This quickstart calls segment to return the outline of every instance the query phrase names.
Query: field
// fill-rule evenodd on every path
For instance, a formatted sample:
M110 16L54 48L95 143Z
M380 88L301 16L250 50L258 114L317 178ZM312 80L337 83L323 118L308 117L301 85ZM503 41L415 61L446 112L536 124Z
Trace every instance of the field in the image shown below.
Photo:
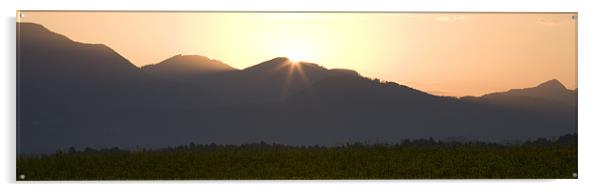
M577 173L577 146L575 142L539 140L511 146L485 143L443 143L430 140L419 140L394 144L367 144L357 143L333 147L313 146L288 146L264 143L241 145L197 145L193 144L158 150L123 151L116 148L99 150L87 149L78 151L74 149L49 155L20 155L17 159L17 180L180 180L201 179L205 180L240 179L249 180L262 179L449 179L474 178L577 178L572 174Z

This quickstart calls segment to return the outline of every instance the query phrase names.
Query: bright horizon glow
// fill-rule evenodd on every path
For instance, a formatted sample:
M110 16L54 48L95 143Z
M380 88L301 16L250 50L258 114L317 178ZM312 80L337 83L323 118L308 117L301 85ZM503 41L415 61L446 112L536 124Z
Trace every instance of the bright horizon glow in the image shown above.
M299 64L297 63L303 61L306 62L311 62L311 56L308 56L310 55L306 53L301 51L291 51L288 53L284 55L292 62L293 65Z
M312 49L312 45L320 44L309 39L305 40L285 39L286 40L280 40L278 41L280 48L280 56L286 57L291 61L297 63L302 61L307 62L319 62L317 55L319 54L314 52L314 49Z
M25 12L26 17L18 18L18 22L31 22L43 25L50 30L80 42L105 44L138 66L157 63L178 54L189 55L200 55L219 60L235 68L242 69L278 57L286 57L295 62L304 61L318 64L328 68L341 68L352 69L367 77L396 82L436 95L457 96L478 95L518 88L532 87L551 79L557 79L570 89L577 88L576 20L571 19L577 14L567 13L550 14L488 13L267 13L139 12L34 12Z

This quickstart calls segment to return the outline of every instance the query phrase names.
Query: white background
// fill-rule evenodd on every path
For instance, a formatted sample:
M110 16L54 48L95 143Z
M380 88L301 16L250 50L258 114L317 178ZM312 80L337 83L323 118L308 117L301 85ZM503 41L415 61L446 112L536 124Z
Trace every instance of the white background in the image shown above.
M601 67L602 43L601 38L602 10L596 1L546 0L505 0L501 1L479 0L423 0L401 1L371 0L312 0L298 1L276 0L215 0L211 1L191 0L95 0L91 1L77 0L27 0L16 2L9 2L2 0L0 4L2 11L1 25L2 41L0 53L3 61L0 68L0 122L1 136L0 173L1 191L78 191L82 190L91 191L193 191L291 191L399 191L403 190L418 191L514 191L583 191L602 190L600 173L602 161L600 146L602 125L600 121L602 114L599 110L600 106L602 80ZM200 11L205 10L238 11L436 11L519 12L578 12L578 32L579 43L578 47L579 131L579 179L575 180L408 180L356 181L168 181L56 182L15 182L16 98L15 23L16 10L179 10Z

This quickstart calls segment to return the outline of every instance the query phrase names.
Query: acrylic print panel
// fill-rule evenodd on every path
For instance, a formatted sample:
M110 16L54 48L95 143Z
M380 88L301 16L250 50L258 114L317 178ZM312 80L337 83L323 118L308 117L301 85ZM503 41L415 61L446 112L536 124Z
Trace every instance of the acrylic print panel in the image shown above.
M18 111L17 180L118 180L325 179L348 179L553 178L577 178L577 13L399 13L231 12L155 12L19 11L17 25Z

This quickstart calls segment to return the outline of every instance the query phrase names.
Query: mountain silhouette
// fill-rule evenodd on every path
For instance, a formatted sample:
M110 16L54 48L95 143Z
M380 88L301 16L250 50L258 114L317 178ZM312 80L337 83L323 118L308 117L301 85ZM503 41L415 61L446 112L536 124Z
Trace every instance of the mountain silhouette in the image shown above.
M105 45L101 44L86 44L73 41L64 36L49 31L40 25L29 23L17 23L17 32L19 57L18 58L20 63L26 63L29 65L19 65L20 69L29 71L20 75L35 75L36 77L47 78L54 81L59 80L66 80L59 77L66 76L97 78L103 78L107 81L119 81L127 79L131 81L136 78L143 78L144 74L137 73L138 69L137 67ZM68 53L71 57L65 57ZM107 76L108 72L113 75ZM105 63L101 65L97 63Z
M19 136L19 148L25 151L47 151L58 146L75 145L88 142L104 146L111 146L113 138L118 143L139 134L140 130L123 127L144 121L144 117L153 117L148 114L161 114L174 108L182 109L181 105L196 106L196 102L205 100L203 90L192 89L188 86L163 81L144 72L120 55L105 45L76 42L62 35L50 31L41 25L30 23L17 23L17 79L17 109ZM202 103L213 103L209 101Z
M493 93L482 96L482 98L493 99L502 99L502 97L527 97L544 99L552 101L562 102L567 104L574 103L575 99L575 92L570 90L566 89L566 87L557 80L553 79L545 82L535 87L522 89L513 89L506 92L500 93Z
M40 25L29 23L17 23L18 76L19 96L20 106L24 113L29 113L41 115L61 115L47 110L60 108L65 109L77 108L79 106L88 106L92 109L131 106L144 101L139 97L150 91L158 91L163 83L144 73L138 68L123 57L105 45L99 44L89 44L76 42L64 36L52 32Z
M232 71L237 70L232 67L218 60L210 59L204 56L194 55L176 55L161 62L156 64L147 65L142 67L142 70L146 72L163 78L170 79L185 79L194 78L195 76L199 76L224 72Z
M84 122L92 119L96 116L101 117L108 111L127 106L133 107L137 104L136 96L142 95L143 90L152 89L147 82L153 82L152 78L143 73L139 73L139 69L124 58L103 44L88 44L76 42L64 36L52 32L40 25L29 23L17 23L17 42L18 106L19 148L28 151L50 150L44 146L51 143L55 147L79 142L78 134L84 139L90 139L85 133L90 130L81 127L91 123ZM66 126L71 123L78 126ZM106 136L98 134L101 138Z
M206 89L211 89L216 96L232 103L268 102L275 101L280 101L293 94L309 87L314 83L328 77L349 75L354 76L360 76L356 71L345 69L336 69L330 70L313 63L303 62L293 62L285 57L278 57L241 70L235 70L208 76L200 76L194 81Z
M367 78L352 70L344 69L328 69L317 64L305 62L293 62L284 57L278 57L241 70L234 69L223 63L200 56L176 56L154 65L139 68L105 45L80 43L50 31L40 25L29 23L17 23L18 72L17 99L18 153L47 153L72 146L100 148L116 147L133 149L137 147L156 148L192 142L199 143L238 144L262 141L298 145L334 145L347 142L396 142L407 139L432 137L436 139L461 138L471 141L480 140L492 141L521 140L542 137L552 137L576 132L576 91L568 90L557 81L553 80L532 88L518 89L476 97L457 98L436 96L396 83Z
M520 110L526 110L535 111L539 113L560 113L561 115L565 115L567 110L575 113L571 115L576 117L577 98L577 94L576 90L569 90L561 83L557 79L552 79L533 87L521 89L513 89L505 92L501 92L486 94L480 97L463 97L462 99L464 100L483 103L503 107L508 107Z

